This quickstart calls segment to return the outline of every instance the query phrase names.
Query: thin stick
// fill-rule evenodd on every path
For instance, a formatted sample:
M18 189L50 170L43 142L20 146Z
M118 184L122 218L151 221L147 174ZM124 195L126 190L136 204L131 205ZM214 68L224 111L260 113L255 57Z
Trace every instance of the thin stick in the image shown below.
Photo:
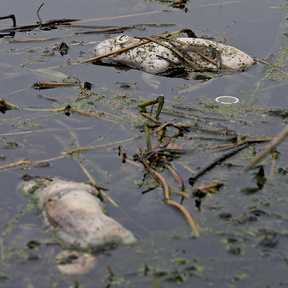
M197 188L197 190L202 190L214 188L218 188L224 185L223 183L214 183L210 184L203 186Z
M63 86L78 86L82 84L76 83L78 84L74 83L65 83L49 82L37 82L32 85L33 88L39 88L40 86L42 87L46 87Z
M1 169L7 168L20 165L25 164L29 164L33 162L27 159L22 159L17 162L5 165L4 166L0 166L0 170Z
M62 131L66 131L66 129L60 128L49 128L45 129L39 130L28 131L16 132L6 133L0 134L0 137L4 136L21 135L36 133L44 133L51 132ZM81 131L95 129L94 127L82 127L78 128L74 128L74 131Z
M137 107L143 108L144 107L156 104L157 102L158 104L158 96L156 99L150 100L137 104Z
M164 43L158 41L150 37L144 37L149 40L150 40L150 41L162 46L172 51L184 61L188 63L192 68L198 70L198 71L201 70L197 65L185 57L184 57L182 53L175 48L168 45ZM158 36L159 38L161 37L159 36Z
M97 185L95 181L88 171L80 161L73 155L74 160L76 161L81 168L84 173L85 174L92 184L94 184L95 188L99 190L101 194L102 194L116 207L118 207L117 203L102 189L97 187ZM65 127L69 130L73 140L77 145L78 147L79 145L78 140L74 132L75 131L71 129L71 127L61 122L56 120L59 124ZM60 141L62 140L58 139L60 143L64 144Z
M1 236L0 241L1 255L1 261L3 261L5 257L4 246L3 242L3 238Z
M233 4L241 2L246 2L251 0L238 0L236 1L224 2L209 4L205 4L200 7L206 6L205 7L215 6L219 6L220 4L220 6L228 4Z
M0 20L2 20L6 19L11 18L13 22L13 27L17 26L16 25L16 18L14 14L11 14L7 16L0 17Z
M181 176L179 174L174 168L169 165L166 165L166 167L168 170L173 176L181 186L182 190L186 189L185 188L185 185L183 180Z
M161 121L160 121L156 119L150 115L146 113L142 112L139 113L139 114L147 118L157 124L161 124Z
M185 216L187 220L194 232L195 237L198 238L200 236L195 222L191 215L186 209L184 206L170 199L169 198L166 202L170 205L174 206L175 207L181 211L184 216Z
M139 46L147 44L151 42L150 40L146 40L148 41L143 41L133 45L123 48L113 52L107 53L103 55L102 55L92 58L80 62L77 64L80 64L97 61L101 60L103 58L114 55L115 54L121 53L135 48ZM167 34L163 35L167 37L174 35L176 35L182 33L182 30L181 30ZM154 39L156 40L160 38L160 36L157 36L152 39Z
M268 66L273 68L278 71L286 75L287 76L288 76L288 72L287 72L274 64L268 61L258 57L254 57L254 61L255 60L264 64L268 65Z
M143 160L143 163L148 172L153 176L155 180L160 182L162 184L164 195L164 199L166 200L170 199L169 187L167 183L161 174L156 171L149 166L147 162L147 160Z
M189 178L189 182L192 186L193 185L195 180L196 180L201 176L216 166L221 163L228 158L234 155L243 149L247 147L248 147L249 144L247 143L243 143L231 151L217 158L211 163L207 165L207 166L203 168L195 175Z
M148 165L147 160L143 160L143 163L148 172L153 176L155 180L160 182L162 186L164 194L165 199L167 203L168 204L173 206L177 208L183 213L191 227L194 232L195 237L199 237L199 233L196 226L195 222L190 214L185 207L170 199L169 187L162 175L153 169Z
M105 147L112 145L116 145L126 142L134 140L139 138L139 136L135 136L135 137L119 141L106 144L104 144L92 147L84 148L79 148L75 150L73 150L69 152L67 152L67 155L73 155L73 154L81 152L95 149Z
M37 12L37 16L39 20L40 26L41 28L42 24L42 20L39 15L39 12L42 7L45 3L42 3L38 9Z
M272 155L272 165L270 173L270 176L273 176L275 172L276 166L276 161L278 158L278 153L276 152L275 151Z
M106 266L108 271L111 278L115 275L114 274L112 270L110 265L108 263L107 266Z
M75 112L83 115L90 116L96 118L97 118L108 121L115 123L119 123L117 121L110 119L106 118L90 113L74 109L75 108L70 108L71 113L72 112Z
M285 139L288 135L288 125L286 125L282 131L276 136L273 139L264 150L253 159L245 169L245 171L249 170L250 169L263 158L272 150Z
M78 162L76 158L76 160L77 162L83 171L90 181L90 182L94 184L95 187L97 187L97 185L95 181L88 171L79 160ZM99 190L101 194L105 196L115 207L119 207L117 203L102 189L100 188Z
M29 31L34 29L40 26L40 23L36 23L36 24L25 25L17 26L12 28L8 28L0 30L0 32L18 31L22 31L21 32L25 31ZM81 20L79 19L54 19L52 20L44 21L41 26L47 26L60 24L73 22Z
M191 198L191 197L188 193L181 191L176 190L174 191L173 192L173 193L181 195L183 197L187 198Z
M39 42L52 41L56 40L69 38L75 36L79 36L89 34L105 33L115 31L121 31L131 29L134 27L132 26L119 26L121 27L116 27L98 30L90 31L79 32L64 36L58 37L46 38L38 39L34 39L16 40L12 40L8 42L10 43L28 43ZM69 27L71 27L70 25Z
M155 11L141 13L135 14L125 15L109 17L97 18L87 19L83 20L79 20L78 23L92 22L97 21L108 20L125 18L136 17L141 16L155 14L155 13L159 13L162 11L158 10L153 10Z
M73 112L84 115L92 117L101 119L107 121L115 123L119 123L117 121L99 116L94 114L78 110L70 107L70 105L61 108L51 109L43 109L29 108L25 108L17 106L6 101L2 98L1 100L0 98L0 105L6 106L17 109L21 110L32 111L36 111L55 112L60 112L62 111Z
M20 164L34 164L46 162L49 162L62 159L67 156L65 154L64 156L60 156L47 159L35 161L31 161L27 160L28 161L24 163L24 162L19 163L19 162L14 163L3 166L0 167L0 169L8 168L11 167L16 166Z
M148 126L147 124L144 126L146 139L147 147L147 151L151 151L152 149L150 135Z

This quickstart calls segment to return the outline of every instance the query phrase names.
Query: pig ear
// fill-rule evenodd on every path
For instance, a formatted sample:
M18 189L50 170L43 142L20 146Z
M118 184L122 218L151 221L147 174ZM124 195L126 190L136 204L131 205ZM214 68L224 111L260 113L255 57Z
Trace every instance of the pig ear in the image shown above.
M187 34L188 37L191 38L197 38L197 37L195 33L195 32L189 29L183 29L182 31Z

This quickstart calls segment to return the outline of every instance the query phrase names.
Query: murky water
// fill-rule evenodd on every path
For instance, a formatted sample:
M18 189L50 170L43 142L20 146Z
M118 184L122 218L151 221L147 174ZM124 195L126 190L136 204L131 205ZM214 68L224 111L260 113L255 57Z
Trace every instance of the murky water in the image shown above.
M13 109L0 116L0 155L7 158L0 161L0 167L25 159L34 162L26 165L0 168L1 197L0 206L0 287L53 287L175 287L179 284L184 287L288 287L287 268L287 168L288 149L285 141L276 149L279 153L274 176L269 176L272 165L271 155L262 160L266 178L262 184L254 178L260 167L248 173L242 172L251 157L267 144L251 145L195 181L194 188L215 182L222 182L224 187L202 199L200 212L196 207L197 198L185 199L183 203L193 216L200 230L200 239L191 239L191 229L179 211L163 202L163 193L161 187L144 194L140 193L156 185L154 180L148 177L140 188L145 172L141 164L131 161L124 164L118 156L118 147L127 152L128 158L146 147L145 137L135 139L135 136L144 135L141 126L145 119L140 120L136 104L165 95L165 105L160 117L163 122L185 122L191 125L198 124L210 129L226 128L253 139L274 136L286 125L286 118L246 110L253 108L281 107L287 109L287 74L266 74L270 67L260 63L243 73L218 77L197 89L190 88L202 81L146 75L139 71L118 69L90 64L68 65L93 57L91 49L99 42L116 34L71 35L88 29L63 27L61 29L45 31L36 30L16 34L14 39L4 37L0 43L0 98L20 107L39 109L60 108L70 104L75 108L105 117L101 119L73 113L68 117L64 113ZM42 7L39 14L43 21L61 18L90 19L80 24L121 26L143 24L146 28L124 31L131 36L161 35L165 32L190 28L200 37L209 37L240 49L251 55L267 59L287 70L286 13L280 6L287 4L285 0L257 1L191 1L186 4L187 12L156 2L137 0L118 1L114 0L98 1L51 0ZM75 181L89 181L79 163L83 165L98 185L108 188L108 193L121 207L116 209L109 201L106 207L109 214L135 233L140 242L133 247L120 247L96 253L96 267L86 275L62 275L55 266L55 256L65 248L56 243L32 204L16 188L24 174L43 176L56 176ZM171 163L184 180L187 194L193 192L188 178L222 154L208 151L186 154ZM1 0L1 15L16 14L17 25L32 24L38 21L36 11L42 2L31 0ZM68 74L93 84L92 89L95 94L87 100L75 102L80 91L79 87L62 87L38 91L30 87L36 82L62 81ZM185 149L230 143L223 141L224 136L191 129L175 141ZM241 100L235 106L215 102L216 98L223 95L231 95ZM181 189L175 179L165 170L163 175L174 193ZM67 55L62 56L52 47L64 40L70 47ZM93 146L98 148L70 157L63 157L65 152ZM44 42L7 42L11 40L32 40L60 37ZM9 20L0 20L0 30L8 27L13 23ZM31 249L26 246L32 239L41 245ZM110 280L106 264L110 265L115 276ZM165 27L149 26L144 24L171 24ZM181 197L172 192L172 198L180 203ZM168 135L174 135L178 130L169 127ZM202 110L209 104L211 108L207 113ZM37 162L48 163L40 166ZM195 136L210 137L200 139Z

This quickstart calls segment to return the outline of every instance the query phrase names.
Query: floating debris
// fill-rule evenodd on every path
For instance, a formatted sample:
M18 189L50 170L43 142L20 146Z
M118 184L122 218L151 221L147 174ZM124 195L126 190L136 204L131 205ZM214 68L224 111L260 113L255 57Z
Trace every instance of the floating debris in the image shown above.
M90 254L86 253L83 253L76 251L65 250L56 256L57 267L60 271L66 274L83 274L87 273L92 269L94 268L96 264L96 260L94 256Z
M109 244L132 244L137 241L135 237L131 232L127 230L119 223L110 217L106 215L99 199L97 198L98 192L92 185L63 180L55 178L48 178L41 177L23 182L21 189L26 195L30 195L42 214L47 225L51 227L59 239L70 245L85 249L89 247L100 247Z
M220 96L215 99L216 101L216 102L222 103L220 104L235 104L239 102L239 99L233 96Z
M131 37L123 34L114 38L106 40L97 45L94 49L97 58L112 52L116 52L116 54L102 58L101 62L108 64L119 65L123 65L141 70L153 74L161 74L165 73L170 69L174 69L180 66L187 68L189 66L194 71L219 71L219 69L224 68L229 70L240 71L253 65L255 61L252 57L241 51L233 47L205 39L195 38L185 38L169 39L161 36L153 38L147 36L145 40ZM125 52L117 53L117 51L131 46L131 49ZM152 42L147 43L147 39ZM139 44L143 41L143 45ZM138 47L133 48L134 45Z

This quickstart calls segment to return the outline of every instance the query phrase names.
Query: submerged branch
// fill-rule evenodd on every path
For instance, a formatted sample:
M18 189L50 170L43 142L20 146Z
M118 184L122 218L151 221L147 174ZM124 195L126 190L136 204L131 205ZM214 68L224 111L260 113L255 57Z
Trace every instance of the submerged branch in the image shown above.
M197 237L197 239L200 235L195 222L191 215L184 206L170 199L169 198L166 202L170 205L174 206L175 207L181 211L184 216L185 216L187 220L194 232L195 237Z
M41 28L42 24L42 19L40 17L39 12L42 7L45 3L42 3L38 9L37 12L37 16L39 20L40 26Z
M182 178L179 174L174 168L169 165L166 165L166 167L168 170L173 176L181 186L182 191L184 191L185 187L184 182Z
M150 115L146 113L142 112L138 113L143 116L157 124L161 124L161 122Z
M218 188L223 186L225 184L221 183L214 183L210 184L196 188L199 190L202 190L214 188Z
M200 170L197 174L189 178L189 184L193 186L195 181L201 176L203 175L210 170L230 157L234 155L243 149L249 146L250 145L246 142L243 143L227 153L222 155L214 160L213 162L209 164L205 167Z
M112 204L116 207L119 207L117 203L102 189L98 187L95 181L88 171L80 161L76 160L79 165L83 171L86 176L87 176L90 181L94 186L97 190L99 190L101 194L105 196L110 202Z
M199 237L199 233L194 220L190 214L184 206L170 199L169 187L166 181L162 175L149 166L149 165L146 159L142 159L144 160L142 162L148 172L152 175L155 180L160 182L162 186L166 203L179 209L181 212L186 218L189 224L194 232L195 237Z
M288 76L288 72L287 72L274 64L268 61L258 57L254 57L254 61L255 60L262 63L262 64L269 65L267 66L271 67L279 72L280 72L286 75L287 76Z
M149 131L149 130L147 123L144 127L145 131L146 141L147 147L147 151L151 151L152 149L150 136Z

